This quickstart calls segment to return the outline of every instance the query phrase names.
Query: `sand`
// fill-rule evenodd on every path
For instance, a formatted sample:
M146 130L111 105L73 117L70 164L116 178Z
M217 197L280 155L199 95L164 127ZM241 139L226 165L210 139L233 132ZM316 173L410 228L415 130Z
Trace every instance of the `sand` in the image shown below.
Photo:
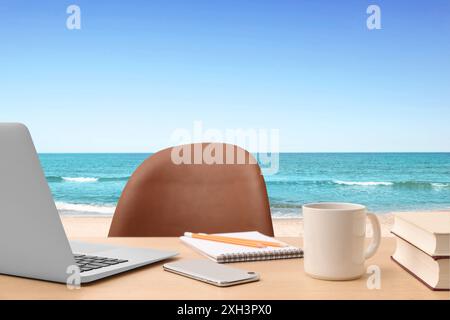
M68 216L62 215L61 217L64 227L69 238L80 237L80 238L89 237L107 237L112 218L108 216ZM287 219L283 218L274 218L273 221L275 236L284 237L291 237L302 236L303 232L303 218L292 218ZM392 237L393 235L390 231L394 222L394 217L393 213L377 214L381 227L381 232L383 237ZM370 223L367 221L367 232L368 236L371 236L372 230ZM438 212L450 212L450 210L439 210Z
M64 227L69 238L80 237L80 238L89 237L107 237L112 218L108 217L78 216L61 216ZM280 237L301 236L303 233L303 222L302 218L284 219L273 218L273 222L275 235ZM390 232L393 224L393 215L389 213L377 215L381 225L382 236L393 236ZM368 236L371 236L371 227L368 222Z

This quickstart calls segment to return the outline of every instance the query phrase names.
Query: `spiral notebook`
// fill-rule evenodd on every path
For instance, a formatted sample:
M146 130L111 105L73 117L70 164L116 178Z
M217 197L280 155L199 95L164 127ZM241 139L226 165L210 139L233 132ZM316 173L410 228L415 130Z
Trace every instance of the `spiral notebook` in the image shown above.
M248 261L255 261L279 259L299 258L303 257L303 253L302 249L293 246L281 247L273 247L257 248L225 243L193 238L183 236L180 237L181 241L214 261L221 263L239 262ZM222 236L236 237L245 239L271 241L280 242L273 238L264 235L255 231L250 232L228 233L219 234Z

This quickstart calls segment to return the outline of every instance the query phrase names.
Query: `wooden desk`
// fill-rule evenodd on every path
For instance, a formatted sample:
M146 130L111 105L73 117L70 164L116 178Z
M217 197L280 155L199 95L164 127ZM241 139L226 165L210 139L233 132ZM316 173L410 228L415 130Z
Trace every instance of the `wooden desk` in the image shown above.
M366 266L377 265L381 268L381 290L368 290L366 284L369 275L354 281L337 282L316 280L306 276L303 270L303 259L235 263L229 265L259 272L261 276L261 281L233 287L220 288L163 271L161 262L83 286L78 290L69 290L65 285L8 276L0 276L0 299L450 299L450 293L431 291L389 259L395 247L395 240L391 238L383 238L382 244L377 254L366 262ZM92 242L107 243L178 251L180 255L173 260L185 258L201 258L202 256L185 246L176 238L112 238L108 239L78 239ZM301 246L301 238L279 238L294 245Z

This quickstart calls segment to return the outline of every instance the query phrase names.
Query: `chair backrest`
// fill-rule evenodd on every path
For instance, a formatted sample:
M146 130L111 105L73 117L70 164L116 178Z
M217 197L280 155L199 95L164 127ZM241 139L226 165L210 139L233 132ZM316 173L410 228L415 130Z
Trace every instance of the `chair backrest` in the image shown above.
M273 237L273 228L265 182L258 164L250 153L236 146L219 143L204 143L179 146L163 150L151 156L142 163L130 178L119 200L109 233L109 237L180 236L186 231L212 233L248 231L258 231Z

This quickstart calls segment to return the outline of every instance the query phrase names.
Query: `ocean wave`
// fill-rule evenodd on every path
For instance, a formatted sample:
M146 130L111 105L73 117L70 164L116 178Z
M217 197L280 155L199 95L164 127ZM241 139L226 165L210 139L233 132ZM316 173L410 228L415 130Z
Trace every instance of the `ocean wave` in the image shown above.
M296 209L300 209L302 206L302 204L296 203L277 202L276 202L271 201L271 207L275 209Z
M103 182L128 181L129 177L130 176L122 177L101 177L97 178L93 177L71 177L51 176L47 176L46 178L48 182L53 182L51 183L60 182L69 182L86 183L99 182Z
M431 183L431 186L438 189L443 188L450 187L450 183Z
M288 185L301 187L306 186L331 187L335 186L350 187L389 187L396 188L419 189L427 189L431 188L436 189L450 188L450 182L426 181L416 181L412 180L400 181L368 181L336 180L315 180L287 179L283 181L280 180L276 181L266 180L267 186L279 186L283 187Z
M77 204L61 202L56 202L56 205L57 209L63 213L72 213L77 214L81 213L104 214L108 215L113 214L115 210L115 206L107 206L83 204Z
M271 209L271 214L273 218L282 219L288 219L299 218L302 216L300 210L295 211L289 210L274 210L272 207Z
M352 185L361 186L389 186L393 185L393 182L375 182L373 181L363 182L349 181L333 180L333 183L341 185L347 185L354 186Z
M58 210L61 214L72 215L90 215L88 214L97 215L110 215L114 214L116 207L111 205L106 205L82 204L78 204L62 202L56 202L56 206ZM271 206L271 212L274 217L279 218L297 218L301 215L300 212L301 205L291 207L288 205L284 206Z
M97 182L98 180L98 178L86 177L62 177L62 180L69 182L77 182L81 183L92 182Z
M347 181L333 180L333 183L340 185L349 186L360 186L364 187L369 186L391 186L395 188L424 189L432 188L435 189L439 189L446 188L450 187L450 183L446 182L439 182L417 181L406 181L384 182L375 182L371 181L365 182Z

